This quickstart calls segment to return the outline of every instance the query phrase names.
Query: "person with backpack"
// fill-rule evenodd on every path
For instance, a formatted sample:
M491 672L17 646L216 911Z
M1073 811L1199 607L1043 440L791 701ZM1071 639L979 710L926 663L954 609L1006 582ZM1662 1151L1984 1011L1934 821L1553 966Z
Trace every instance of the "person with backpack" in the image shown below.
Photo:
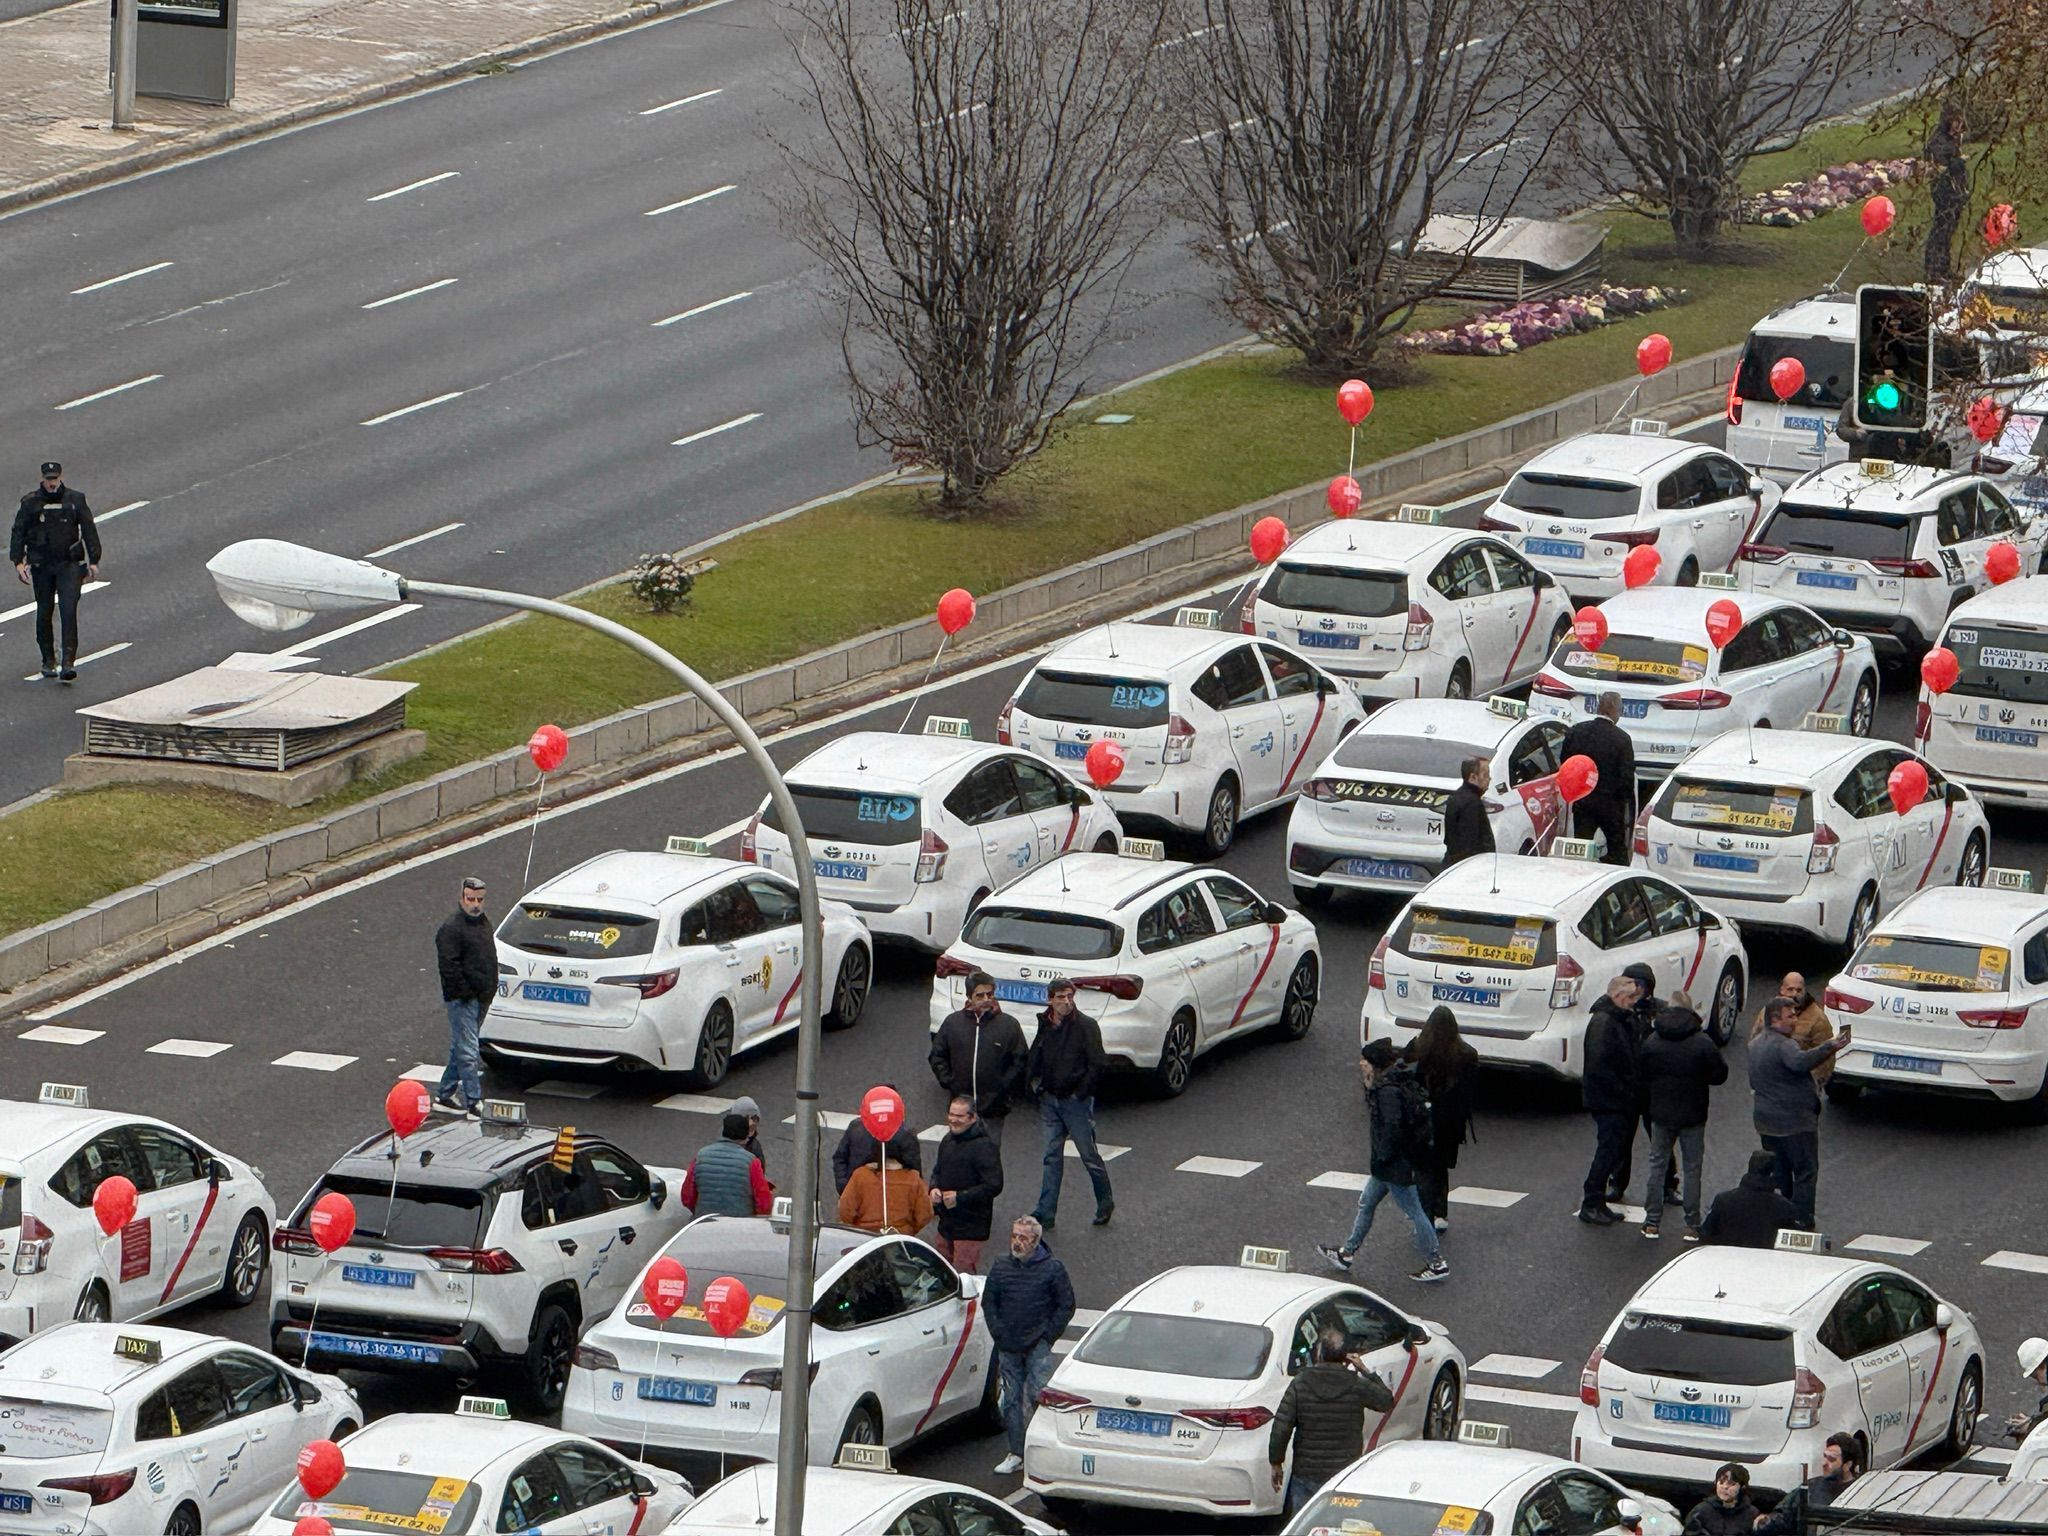
M1414 1069L1431 1105L1433 1143L1430 1156L1417 1168L1418 1190L1439 1234L1448 1230L1448 1194L1460 1147L1472 1138L1473 1100L1479 1067L1477 1050L1462 1040L1455 1016L1447 1006L1436 1005L1404 1056Z
M1361 1191L1352 1231L1342 1245L1318 1244L1317 1249L1336 1270L1349 1274L1354 1256L1370 1232L1375 1211L1382 1200L1391 1197L1410 1221L1414 1244L1422 1263L1409 1277L1423 1283L1442 1281L1450 1275L1434 1227L1417 1190L1417 1168L1434 1157L1434 1133L1430 1102L1413 1069L1402 1064L1390 1039L1371 1039L1362 1049L1360 1070L1368 1105L1370 1136L1370 1175Z

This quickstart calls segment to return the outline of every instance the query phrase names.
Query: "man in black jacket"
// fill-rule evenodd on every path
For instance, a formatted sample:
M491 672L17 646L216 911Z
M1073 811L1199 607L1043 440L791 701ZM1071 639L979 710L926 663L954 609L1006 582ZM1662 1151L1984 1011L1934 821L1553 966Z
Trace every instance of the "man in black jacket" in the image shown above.
M442 1107L459 1112L474 1112L482 1096L479 1036L482 1018L497 987L497 960L492 927L484 909L486 887L483 879L472 876L462 880L459 909L437 929L435 943L440 983L450 1029L450 1050L435 1096Z
M1759 1520L1752 1529L1756 1536L1805 1536L1814 1529L1809 1518L1811 1511L1830 1507L1842 1491L1862 1473L1854 1437L1838 1431L1827 1438L1821 1460L1821 1473L1794 1490L1768 1515Z
M933 1245L960 1273L976 1273L982 1249L990 1234L994 1198L1002 1191L1004 1180L998 1149L981 1129L969 1098L961 1094L950 1102L947 1115L948 1131L937 1147L929 1187L938 1232Z
M1361 1051L1360 1071L1367 1098L1370 1134L1370 1173L1361 1191L1352 1231L1341 1245L1317 1243L1318 1250L1335 1269L1348 1274L1356 1252L1368 1236L1378 1204L1390 1196L1410 1222L1414 1246L1423 1263L1409 1278L1425 1284L1449 1278L1433 1224L1417 1191L1417 1154L1434 1147L1430 1106L1412 1069L1400 1063L1392 1041L1381 1038L1368 1041Z
M67 684L76 678L77 610L83 583L94 578L103 553L93 516L82 494L64 484L61 464L53 461L42 463L40 488L21 498L11 531L9 557L21 581L33 587L36 614L35 633L40 653L42 678L59 677ZM61 620L62 664L59 670L52 623L53 607Z
M1449 795L1444 808L1445 853L1442 868L1446 870L1469 856L1495 853L1495 844L1485 804L1485 791L1490 781L1490 758L1479 756L1466 759L1460 764L1461 784Z
M1657 995L1654 970L1643 962L1633 962L1623 968L1622 975L1636 983L1637 995L1628 1012L1639 1056L1642 1047L1650 1038L1656 1017L1664 1005ZM1610 1202L1623 1202L1632 1177L1635 1128L1631 1127L1628 1137L1622 1148L1618 1163L1611 1173L1607 1197ZM1671 1203L1677 1200L1677 1171L1674 1166L1669 1171L1665 1202ZM1646 1099L1639 1107L1639 1120L1645 1141L1650 1135L1650 1121Z
M1705 1033L1688 995L1681 989L1657 1015L1652 1037L1639 1048L1639 1074L1651 1127L1643 1235L1653 1239L1658 1236L1674 1142L1682 1152L1685 1241L1700 1242L1701 1210L1701 1175L1710 1090L1728 1079L1728 1066L1721 1053Z
M1365 1412L1387 1414L1393 1406L1393 1395L1376 1374L1348 1352L1346 1335L1333 1328L1319 1336L1316 1359L1291 1377L1269 1432L1268 1456L1274 1490L1282 1488L1290 1439L1293 1445L1293 1466L1286 1480L1283 1513L1290 1516L1314 1498L1321 1487L1363 1453Z
M1800 1227L1798 1209L1776 1189L1776 1157L1767 1150L1752 1151L1746 1172L1737 1186L1714 1197L1701 1226L1702 1239L1706 1244L1773 1249L1778 1231Z
M977 970L966 977L967 1006L948 1015L934 1036L927 1059L940 1086L949 1094L968 1094L987 1136L1000 1148L1003 1125L1013 1096L1024 1084L1028 1050L1019 1023L996 1003L994 978Z
M1054 1227L1063 1180L1065 1149L1069 1138L1090 1178L1096 1202L1093 1226L1107 1225L1115 1206L1110 1181L1096 1142L1094 1093L1105 1060L1098 1023L1075 1007L1075 984L1063 976L1048 982L1048 1006L1038 1017L1038 1031L1028 1056L1027 1079L1039 1098L1044 1140L1042 1183L1034 1215L1047 1231Z
M1635 761L1631 739L1618 723L1623 705L1619 694L1610 690L1599 695L1595 715L1570 727L1559 747L1560 759L1584 754L1593 762L1598 775L1594 789L1574 804L1574 834L1588 839L1597 831L1605 836L1604 862L1627 867L1632 855L1636 789Z
M1595 1150L1585 1181L1578 1219L1589 1224L1612 1225L1621 1217L1605 1203L1616 1171L1627 1157L1641 1107L1637 1044L1631 1010L1638 993L1637 983L1624 974L1611 979L1606 994L1593 1003L1585 1037L1581 1095L1595 1126Z

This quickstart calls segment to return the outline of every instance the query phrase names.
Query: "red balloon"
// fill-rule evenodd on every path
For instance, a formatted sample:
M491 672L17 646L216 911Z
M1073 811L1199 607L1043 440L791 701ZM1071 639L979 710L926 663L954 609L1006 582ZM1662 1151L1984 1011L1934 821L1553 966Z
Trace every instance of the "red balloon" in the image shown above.
M1920 669L1922 681L1931 692L1938 696L1947 693L1959 679L1960 663L1954 652L1946 647L1936 646L1923 656Z
M1353 379L1340 385L1337 395L1337 404L1340 415L1352 428L1360 425L1370 414L1374 407L1374 396L1370 388L1364 381Z
M1575 803L1588 795L1598 786L1599 778L1597 767L1591 758L1584 754L1576 754L1563 760L1556 778L1560 795L1566 803Z
M862 1098L860 1116L863 1125L877 1141L886 1144L904 1124L905 1108L899 1093L885 1085L879 1085L870 1089Z
M534 732L527 745L529 755L541 773L550 773L561 767L566 758L569 745L566 733L556 724L544 724Z
M1980 397L1972 402L1966 412L1966 423L1973 437L1980 443L1988 443L1998 436L2004 425L2006 417L2006 411L1989 398Z
M1883 235L1892 227L1895 215L1895 207L1891 199L1881 194L1866 199L1861 208L1861 223L1866 235L1873 238Z
M1991 207L1986 214L1983 227L1986 240L1993 247L2002 246L2017 234L2017 215L2010 203L2000 203Z
M1126 762L1124 748L1114 741L1098 740L1089 747L1084 757L1084 765L1091 782L1098 788L1107 788L1122 775Z
M137 1201L137 1188L127 1177L116 1174L103 1179L94 1192L93 1203L96 1218L104 1234L110 1236L127 1225L134 1215Z
M944 633L948 636L954 635L971 623L975 616L976 609L974 597L963 588L953 588L942 595L937 606L937 620Z
M1806 382L1805 365L1795 356L1784 356L1774 363L1769 372L1769 384L1780 402L1788 401L1802 390Z
M322 1516L309 1514L299 1518L292 1527L292 1536L334 1536L334 1529L330 1522Z
M1608 636L1609 628L1603 613L1596 606L1588 605L1580 608L1573 616L1572 625L1574 633L1582 648L1588 651L1597 651Z
M751 1306L751 1297L745 1285L739 1279L729 1276L716 1278L707 1288L703 1300L703 1311L713 1330L722 1338L730 1338L740 1330L747 1321Z
M1929 788L1927 771L1917 760L1908 759L1895 766L1888 778L1888 792L1897 813L1903 815L1915 808L1925 799Z
M671 1256L664 1254L655 1259L643 1276L641 1286L643 1297L650 1310L663 1322L671 1318L686 1299L688 1280L685 1267Z
M425 1085L417 1079L406 1078L396 1083L387 1094L384 1107L390 1127L400 1137L409 1136L425 1122L430 1111L431 1097Z
M1733 601L1725 598L1716 601L1706 610L1705 625L1708 640L1717 649L1725 647L1743 627L1743 618L1740 606Z
M2020 555L2015 545L2005 540L1999 540L1989 545L1985 555L1985 570L1987 577L1993 585L2002 584L2015 578L2020 573Z
M1250 536L1250 548L1255 560L1261 564L1269 563L1278 556L1287 545L1289 536L1287 524L1277 516L1266 516L1254 524Z
M1623 562L1623 574L1625 586L1632 589L1647 585L1653 582L1661 566L1661 556L1652 545L1640 545L1631 549Z
M340 1484L346 1472L346 1462L341 1448L331 1440L321 1439L309 1443L299 1451L296 1464L298 1480L309 1497L316 1500L323 1498Z
M1651 333L1639 343L1636 354L1639 371L1645 378L1659 372L1667 366L1671 360L1673 351L1669 338L1661 333Z
M355 1207L348 1196L335 1192L328 1192L315 1201L309 1214L308 1224L312 1238L324 1253L331 1254L347 1244L354 1233L356 1221Z
M1326 491L1326 500L1334 516L1340 519L1351 518L1358 511L1362 501L1362 491L1357 481L1349 475L1341 475L1331 480Z

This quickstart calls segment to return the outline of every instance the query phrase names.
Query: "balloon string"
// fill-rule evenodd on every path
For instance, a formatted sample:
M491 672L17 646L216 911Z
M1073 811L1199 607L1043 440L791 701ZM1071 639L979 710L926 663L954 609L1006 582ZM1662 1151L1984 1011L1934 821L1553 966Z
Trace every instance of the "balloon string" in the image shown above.
M526 868L521 887L522 892L530 887L531 868L537 839L538 828L540 824L546 777L546 772L542 770L537 781L536 805L530 832L529 847L526 860Z
M1610 427L1624 416L1634 404L1640 392L1642 386L1640 380L1632 387L1630 394L1606 424Z
M1355 458L1357 425L1353 423L1350 428L1350 447L1347 462L1347 478L1355 478Z
M643 1464L646 1460L649 1435L649 1427L654 1399L651 1387L643 1411L643 1429L639 1459ZM650 1382L659 1379L662 1341L665 1334L666 1318L657 1317L657 1329L658 1337L654 1355L654 1369L649 1378Z
M388 1244L394 1215L396 1186L398 1180L400 1153L399 1138L394 1129L391 1153L392 1171L391 1187L387 1200L387 1215L381 1234Z
M304 1368L311 1370L317 1330L317 1319L326 1270L327 1254L322 1250L313 1286L313 1302L307 1331L306 1344L302 1361Z
M1871 237L1866 234L1825 291L1836 292L1840 291L1840 284L1850 268L1861 255L1864 249L1870 242Z
M906 728L915 709L917 700L929 682L951 636L942 632L941 642L928 666L927 671L917 688L910 694L910 702L902 723L899 727L899 734Z

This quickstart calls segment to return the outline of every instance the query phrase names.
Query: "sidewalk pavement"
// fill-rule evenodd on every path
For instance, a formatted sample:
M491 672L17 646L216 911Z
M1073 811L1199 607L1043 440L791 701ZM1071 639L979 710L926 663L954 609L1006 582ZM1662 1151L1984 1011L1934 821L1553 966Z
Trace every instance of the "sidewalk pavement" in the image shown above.
M0 212L157 166L314 117L378 100L486 66L703 3L695 0L431 0L245 0L240 9L234 100L225 108L139 96L134 131L113 132L108 75L110 8L106 0L80 2L0 24Z

